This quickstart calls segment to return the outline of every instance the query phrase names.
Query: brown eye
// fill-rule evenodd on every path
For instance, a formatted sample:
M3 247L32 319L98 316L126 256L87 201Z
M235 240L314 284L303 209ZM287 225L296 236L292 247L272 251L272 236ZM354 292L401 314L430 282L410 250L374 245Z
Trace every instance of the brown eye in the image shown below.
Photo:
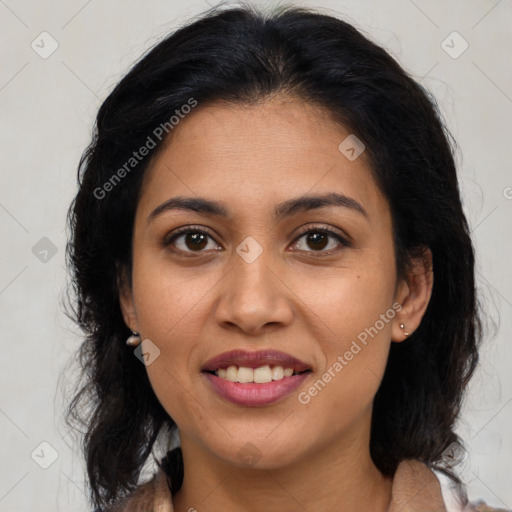
M304 231L295 243L294 248L308 252L319 253L318 255L328 255L345 247L349 247L352 245L341 234L328 227L324 227L320 228L311 228ZM304 243L301 243L304 239Z
M329 236L323 233L317 232L312 232L307 234L306 238L307 242L312 249L317 250L323 250L328 243Z
M178 252L189 253L198 253L205 252L210 241L214 241L211 235L204 231L196 228L188 227L184 227L173 233L164 240L163 245L166 246L172 245ZM213 242L211 249L216 249L218 246Z
M200 233L188 233L184 235L184 242L186 246L192 250L200 250L204 248L207 244L207 235Z

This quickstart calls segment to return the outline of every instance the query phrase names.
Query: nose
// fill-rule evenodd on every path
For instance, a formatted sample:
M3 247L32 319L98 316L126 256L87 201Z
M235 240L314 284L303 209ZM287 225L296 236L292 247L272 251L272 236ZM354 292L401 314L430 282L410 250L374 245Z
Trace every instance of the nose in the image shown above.
M264 251L256 260L249 263L235 253L232 266L219 285L220 296L215 313L217 323L225 328L237 329L252 335L257 335L279 327L283 327L290 324L293 320L292 293L284 281L278 276L270 257Z

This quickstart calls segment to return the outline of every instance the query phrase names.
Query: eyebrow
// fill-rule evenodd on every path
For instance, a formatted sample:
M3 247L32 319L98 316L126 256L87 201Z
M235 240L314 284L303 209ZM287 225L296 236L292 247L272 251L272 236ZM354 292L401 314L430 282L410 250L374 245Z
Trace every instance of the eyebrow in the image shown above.
M339 193L329 193L322 195L312 195L302 196L288 200L279 204L275 207L274 214L275 219L280 220L287 217L311 210L334 206L346 208L359 213L368 218L368 214L364 207L354 199ZM172 210L178 210L191 211L202 214L206 214L220 217L229 220L233 220L229 211L222 202L199 197L185 197L179 196L170 199L159 205L152 211L148 217L148 223L164 212Z

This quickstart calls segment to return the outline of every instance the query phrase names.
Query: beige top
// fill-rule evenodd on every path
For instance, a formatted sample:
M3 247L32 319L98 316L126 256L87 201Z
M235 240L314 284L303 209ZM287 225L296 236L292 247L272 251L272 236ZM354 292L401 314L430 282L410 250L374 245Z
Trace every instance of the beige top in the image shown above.
M400 463L393 479L392 492L392 498L388 512L512 512L510 510L491 508L482 503L478 504L469 504L464 508L448 509L444 503L440 483L434 473L425 464L411 459ZM171 495L167 481L167 476L161 468L153 479L141 487L121 503L111 512L130 512L134 511L147 512L174 512Z

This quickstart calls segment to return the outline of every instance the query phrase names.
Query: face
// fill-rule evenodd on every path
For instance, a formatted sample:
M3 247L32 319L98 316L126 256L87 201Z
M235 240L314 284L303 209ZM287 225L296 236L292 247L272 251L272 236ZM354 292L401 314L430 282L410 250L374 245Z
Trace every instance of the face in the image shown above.
M120 295L124 316L128 325L161 352L146 368L156 396L179 428L182 441L224 461L241 466L248 464L245 452L255 453L258 467L274 468L291 464L321 451L368 441L372 402L384 372L392 338L400 337L397 302L403 289L397 284L390 212L388 203L374 182L364 152L357 159L349 158L337 148L350 133L329 119L327 113L297 99L280 97L252 107L219 103L197 108L176 127L148 169L136 213L133 243L132 287ZM214 203L215 208L199 207L198 199ZM192 198L196 204L172 202L177 198ZM306 200L314 196L325 200Z

